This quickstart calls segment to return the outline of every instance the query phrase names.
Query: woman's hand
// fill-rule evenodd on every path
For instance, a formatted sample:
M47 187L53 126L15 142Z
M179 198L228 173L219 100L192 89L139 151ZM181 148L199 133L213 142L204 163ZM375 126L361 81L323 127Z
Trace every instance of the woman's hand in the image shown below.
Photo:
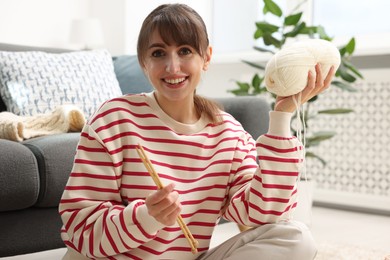
M274 110L284 112L294 112L296 108L293 98L295 98L298 102L299 98L299 95L301 95L300 100L300 105L306 102L315 96L319 94L325 90L330 86L332 79L335 73L334 67L332 66L328 73L324 81L321 71L320 64L316 64L315 68L316 70L316 78L309 70L308 78L308 82L306 87L299 93L291 96L283 97L278 96L276 99Z
M181 209L181 205L179 201L179 196L178 192L174 191L174 184L172 183L161 189L156 191L147 197L145 201L146 207L147 205L149 215L153 216L157 221L167 226L171 226L175 224L176 220L180 213Z

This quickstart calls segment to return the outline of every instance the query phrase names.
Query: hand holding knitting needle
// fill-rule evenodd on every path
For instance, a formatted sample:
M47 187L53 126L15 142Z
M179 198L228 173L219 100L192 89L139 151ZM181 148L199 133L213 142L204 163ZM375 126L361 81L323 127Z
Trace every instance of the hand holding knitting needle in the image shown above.
M174 184L172 183L158 190L147 197L145 201L146 207L147 205L149 215L153 216L157 221L167 226L171 226L175 224L177 218L180 214L181 209L181 205L179 201L179 195L174 189Z
M316 76L314 76L312 72L309 71L308 76L308 81L306 86L301 92L294 95L283 97L277 96L274 109L275 111L288 112L294 112L296 108L295 102L294 101L294 97L296 100L300 100L300 105L306 102L315 96L321 93L329 87L331 83L333 77L335 73L335 68L332 66L324 80L321 70L320 64L316 64L315 68L316 72Z
M193 254L197 254L198 252L197 248L199 243L193 236L184 221L180 214L181 207L178 198L178 192L173 192L174 186L173 182L165 187L164 186L160 179L151 162L148 158L142 146L139 144L136 150L156 185L159 190L147 198L145 202L148 208L150 214L155 217L157 221L167 225L174 225L173 219L175 218L190 246Z

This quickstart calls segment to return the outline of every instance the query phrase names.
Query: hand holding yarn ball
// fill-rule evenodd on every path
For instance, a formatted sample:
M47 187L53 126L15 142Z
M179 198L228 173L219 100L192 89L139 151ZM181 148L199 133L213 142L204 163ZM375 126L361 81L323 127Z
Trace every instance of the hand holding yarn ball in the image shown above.
M265 71L265 83L268 91L278 96L277 101L282 101L289 104L279 105L280 107L274 110L293 112L295 107L291 105L292 102L285 99L296 94L302 93L300 105L321 92L329 86L335 72L340 64L340 54L337 48L331 42L318 39L311 39L294 43L282 49L273 56L267 64Z

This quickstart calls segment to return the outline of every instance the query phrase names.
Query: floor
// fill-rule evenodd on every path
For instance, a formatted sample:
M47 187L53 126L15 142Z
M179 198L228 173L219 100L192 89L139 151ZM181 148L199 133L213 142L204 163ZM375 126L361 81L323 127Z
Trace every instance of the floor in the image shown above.
M390 255L390 216L377 215L360 213L317 207L313 207L312 223L311 228L314 237L317 243L334 243L354 245L359 247L370 248L385 251Z
M320 250L333 250L332 255L328 252L320 254L316 260L359 260L385 260L385 256L389 256L386 260L390 260L390 220L390 216L385 216L368 214L318 207L313 207L312 215L309 219L309 224L311 228L313 235L319 246ZM13 257L0 258L2 260L54 260L61 259L64 253L64 249L58 249L40 253ZM231 236L239 232L237 226L233 224L224 224L223 227L218 227L216 234L212 239L212 246L219 244ZM352 251L368 251L376 253L372 258L366 255L362 257L352 257L348 250L342 249L342 252L336 250L338 245L342 246L346 246ZM345 252L349 253L347 257L341 256Z

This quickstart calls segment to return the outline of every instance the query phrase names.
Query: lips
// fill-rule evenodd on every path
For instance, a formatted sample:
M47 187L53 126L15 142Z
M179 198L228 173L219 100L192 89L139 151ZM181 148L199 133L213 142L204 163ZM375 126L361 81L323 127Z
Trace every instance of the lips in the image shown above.
M181 83L186 80L186 77L181 77L183 78L168 79L164 79L165 82L169 84L174 85Z

